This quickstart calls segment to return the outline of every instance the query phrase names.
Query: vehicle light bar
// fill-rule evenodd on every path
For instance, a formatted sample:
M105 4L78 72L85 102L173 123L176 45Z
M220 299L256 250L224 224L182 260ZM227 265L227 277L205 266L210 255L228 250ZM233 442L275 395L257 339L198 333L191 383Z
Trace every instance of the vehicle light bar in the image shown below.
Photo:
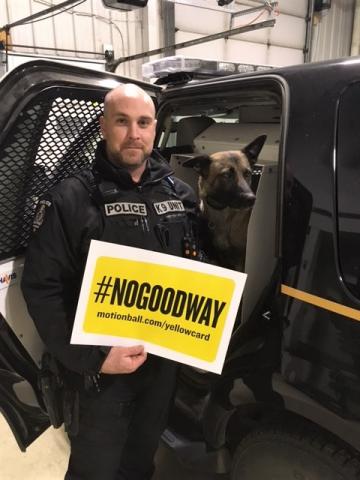
M191 58L179 55L176 55L145 63L142 66L142 76L147 79L165 77L171 74L182 72L191 72L195 74L194 77L199 76L220 76L238 73L243 73L252 72L260 70L264 70L273 68L272 66L262 65L258 65L242 63L226 61L201 59L197 58Z

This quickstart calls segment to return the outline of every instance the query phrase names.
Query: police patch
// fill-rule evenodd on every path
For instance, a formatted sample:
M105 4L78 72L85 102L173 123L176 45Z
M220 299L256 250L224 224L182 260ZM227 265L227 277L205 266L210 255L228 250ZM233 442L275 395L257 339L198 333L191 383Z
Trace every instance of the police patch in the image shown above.
M183 203L179 200L166 200L168 201L158 202L153 204L155 210L158 215L161 215L169 213L173 213L184 212L185 210Z
M46 208L51 206L51 202L47 200L41 200L38 205L35 214L32 227L33 228L33 232L37 231L43 223L44 221L45 216Z
M146 205L142 203L118 202L114 203L104 205L105 211L106 216L118 215L128 215L147 216L147 212Z

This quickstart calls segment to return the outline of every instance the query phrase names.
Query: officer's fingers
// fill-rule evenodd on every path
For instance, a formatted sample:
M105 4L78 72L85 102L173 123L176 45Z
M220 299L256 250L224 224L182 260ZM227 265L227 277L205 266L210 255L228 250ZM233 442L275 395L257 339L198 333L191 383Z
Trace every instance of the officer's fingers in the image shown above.
M119 373L127 374L132 373L138 369L145 361L147 357L147 353L143 351L143 353L138 355L128 355L124 356L124 355L119 356L117 363L118 374Z
M147 353L145 352L142 353L142 354L134 356L129 357L129 373L131 373L135 371L146 361L147 357Z
M144 346L142 345L135 345L137 346L123 347L122 348L122 354L125 356L132 356L143 355L144 353Z
M137 369L141 365L146 361L147 355L145 351L143 346L136 346L134 347L112 347L101 368L101 373L110 374L116 374L131 373Z

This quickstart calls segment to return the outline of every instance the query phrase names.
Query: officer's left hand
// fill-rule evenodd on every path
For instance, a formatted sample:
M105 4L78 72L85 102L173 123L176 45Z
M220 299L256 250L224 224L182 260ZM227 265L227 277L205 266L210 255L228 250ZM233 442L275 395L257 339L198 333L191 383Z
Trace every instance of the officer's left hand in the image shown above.
M147 357L147 354L144 349L142 345L126 347L112 347L109 352L101 368L100 372L107 374L127 374L132 373L138 369L145 361Z

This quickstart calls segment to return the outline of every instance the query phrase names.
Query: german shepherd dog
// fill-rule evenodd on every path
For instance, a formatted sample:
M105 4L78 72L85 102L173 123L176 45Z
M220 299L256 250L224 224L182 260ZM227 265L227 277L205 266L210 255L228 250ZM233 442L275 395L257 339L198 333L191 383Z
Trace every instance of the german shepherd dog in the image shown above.
M244 270L246 247L247 229L251 211L255 201L255 195L251 189L252 169L265 142L267 135L261 135L239 151L228 151L218 152L211 155L196 156L184 162L183 166L191 167L199 173L199 188L200 207L208 226L208 233L210 244L206 250L210 259L222 266L240 271Z

